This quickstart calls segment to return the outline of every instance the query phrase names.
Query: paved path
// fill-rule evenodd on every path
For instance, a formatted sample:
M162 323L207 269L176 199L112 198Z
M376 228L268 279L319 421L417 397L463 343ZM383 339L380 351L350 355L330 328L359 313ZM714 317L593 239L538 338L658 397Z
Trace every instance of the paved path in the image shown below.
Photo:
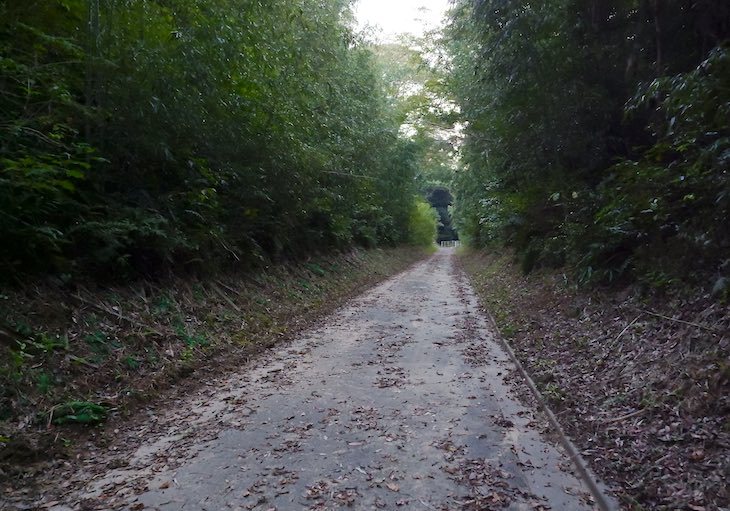
M93 509L226 510L372 509L401 510L575 510L590 509L586 490L572 474L568 458L540 435L547 428L540 418L517 400L516 394L524 392L511 364L493 339L485 317L479 312L473 291L454 263L453 250L442 249L434 256L350 302L317 328L265 355L237 374L213 381L196 394L167 405L165 413L154 414L120 443L117 457L105 453L90 462L87 470L68 479L69 488L86 480L83 494L71 494L54 509ZM127 453L123 448L138 439L140 447Z

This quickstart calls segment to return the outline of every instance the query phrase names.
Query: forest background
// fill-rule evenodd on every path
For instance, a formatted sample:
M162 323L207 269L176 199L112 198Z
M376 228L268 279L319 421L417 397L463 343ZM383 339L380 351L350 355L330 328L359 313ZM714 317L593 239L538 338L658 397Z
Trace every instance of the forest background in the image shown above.
M450 90L461 110L465 139L454 187L460 233L477 246L506 244L515 248L526 273L536 266L565 267L582 283L618 285L638 281L651 289L674 290L693 283L719 294L727 293L730 256L730 179L730 53L730 3L716 0L563 0L537 3L517 0L459 1L452 8L446 40L450 55Z
M0 3L0 111L2 115L0 146L0 273L4 281L21 282L24 274L51 274L67 282L81 275L103 280L158 275L168 270L210 273L229 267L250 267L268 260L292 258L358 245L368 247L413 242L419 231L429 233L420 243L431 244L433 215L419 204L417 174L425 153L424 142L398 133L412 108L397 96L398 83L390 80L370 46L355 32L349 2L286 1L238 2L227 0L169 2L146 1L56 0Z

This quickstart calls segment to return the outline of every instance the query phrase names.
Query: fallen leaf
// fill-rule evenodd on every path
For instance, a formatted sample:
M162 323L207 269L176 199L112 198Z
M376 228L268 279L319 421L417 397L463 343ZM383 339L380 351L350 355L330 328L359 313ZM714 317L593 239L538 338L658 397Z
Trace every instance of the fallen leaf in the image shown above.
M398 492L400 489L399 485L396 484L391 482L386 483L386 485L387 488L394 492Z
M705 458L705 454L704 450L700 449L699 449L692 451L689 455L689 459L696 462L699 461L703 460Z

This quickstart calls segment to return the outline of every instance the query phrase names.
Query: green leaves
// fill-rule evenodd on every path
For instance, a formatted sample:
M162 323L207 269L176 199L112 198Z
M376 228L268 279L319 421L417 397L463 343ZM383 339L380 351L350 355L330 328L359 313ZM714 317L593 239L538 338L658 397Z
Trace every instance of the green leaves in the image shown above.
M538 4L516 0L487 0L474 3L464 0L454 3L447 35L453 69L450 84L459 104L465 137L461 150L463 168L455 177L457 202L455 216L461 232L478 245L496 241L512 245L521 253L529 254L529 265L569 263L594 281L640 276L646 267L661 265L680 275L690 270L723 272L723 250L730 242L725 226L730 196L727 173L730 108L730 73L727 24L730 11L716 3L674 2L654 11L633 3L565 0ZM699 29L699 20L717 20Z
M629 105L629 111L635 114L650 103L658 114L650 125L650 129L657 137L656 142L645 149L640 157L610 167L615 182L604 190L604 199L610 208L619 205L635 226L625 234L633 237L638 250L645 250L648 243L661 243L677 259L690 267L699 259L721 266L723 259L723 251L729 240L724 223L730 212L730 202L727 197L730 184L723 159L730 147L730 134L727 120L730 116L729 98L730 58L726 49L718 47L692 71L674 76L658 78L645 88L641 87ZM597 225L603 225L603 218L596 216ZM616 183L621 189L620 194L615 191Z
M426 247L433 246L436 239L438 219L438 215L435 209L428 203L422 199L417 201L414 205L409 218L410 228L410 233L409 242L414 245Z
M49 422L57 425L72 424L70 423L81 424L95 424L104 421L107 415L107 408L102 405L86 401L72 401L53 407L49 413Z
M399 122L387 110L387 100L370 51L351 30L348 3L311 0L274 0L270 2L233 2L229 0L186 0L169 7L169 2L134 0L121 3L52 0L33 10L14 5L0 23L0 83L10 85L0 96L0 108L10 121L2 124L0 214L0 236L9 241L0 251L1 270L117 273L122 276L156 272L176 263L211 266L240 263L361 242L370 245L405 240L413 193L414 155L398 137Z

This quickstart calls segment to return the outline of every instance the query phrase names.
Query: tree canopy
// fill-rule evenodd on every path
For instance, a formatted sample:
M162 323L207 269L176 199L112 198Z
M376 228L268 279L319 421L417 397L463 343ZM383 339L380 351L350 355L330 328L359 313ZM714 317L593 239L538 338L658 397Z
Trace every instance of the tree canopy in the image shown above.
M370 45L354 32L349 1L273 0L268 2L219 0L35 0L20 2L0 1L0 182L0 266L6 276L24 272L150 274L172 265L198 269L355 245L395 244L409 239L409 222L415 210L416 143L399 135L401 120L393 107Z
M585 282L609 282L638 277L662 286L693 271L726 283L730 248L729 119L730 89L730 4L717 0L565 0L537 3L520 0L455 0L445 32L376 46L354 31L350 0L181 0L32 0L22 3L0 0L0 237L0 267L7 278L22 273L145 275L176 266L194 271L359 245L398 244L432 228L411 223L429 218L416 198L445 187L454 195L454 216L460 234L479 247L498 242L515 247L527 271L537 265L571 265ZM450 206L441 206L441 223L451 219Z

